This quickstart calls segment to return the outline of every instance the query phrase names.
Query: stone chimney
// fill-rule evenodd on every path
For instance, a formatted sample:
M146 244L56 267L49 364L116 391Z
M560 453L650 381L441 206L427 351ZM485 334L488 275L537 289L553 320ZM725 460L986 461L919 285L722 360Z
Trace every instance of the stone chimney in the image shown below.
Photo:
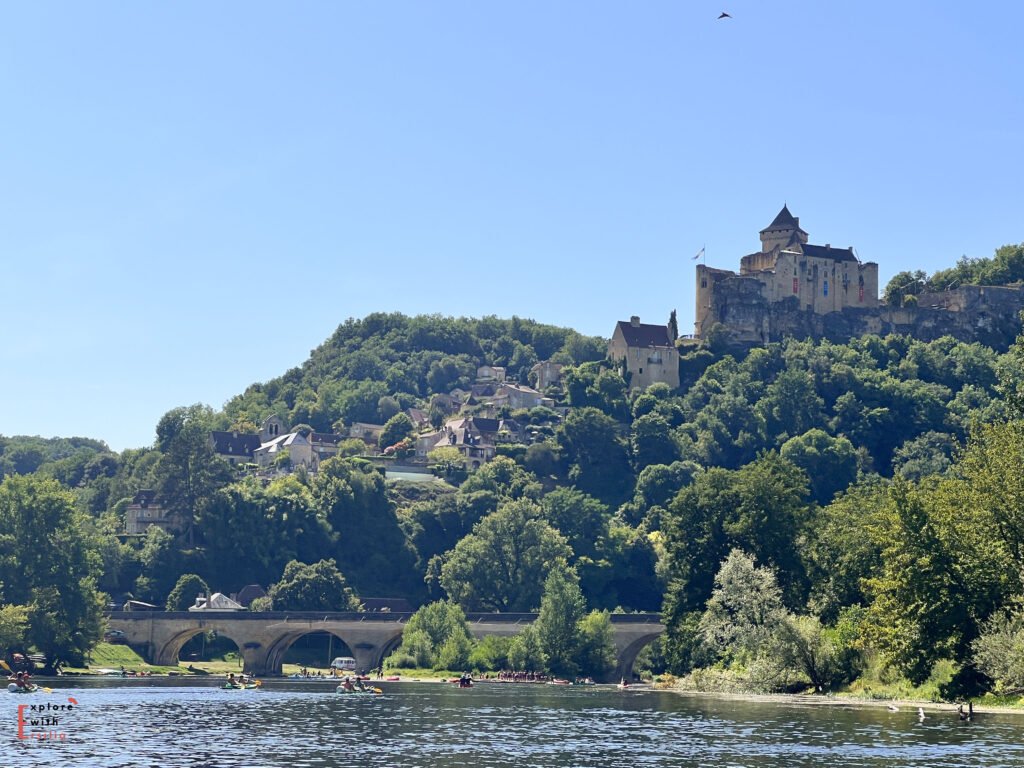
M635 328L638 328L640 325L640 320L639 316L631 316L630 321L630 325Z

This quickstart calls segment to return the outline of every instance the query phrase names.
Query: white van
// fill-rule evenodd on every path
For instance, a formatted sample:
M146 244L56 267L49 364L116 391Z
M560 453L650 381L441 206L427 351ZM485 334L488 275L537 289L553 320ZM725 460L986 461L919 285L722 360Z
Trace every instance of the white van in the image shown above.
M331 664L331 668L334 669L346 672L352 672L356 671L356 660L352 657L336 657Z

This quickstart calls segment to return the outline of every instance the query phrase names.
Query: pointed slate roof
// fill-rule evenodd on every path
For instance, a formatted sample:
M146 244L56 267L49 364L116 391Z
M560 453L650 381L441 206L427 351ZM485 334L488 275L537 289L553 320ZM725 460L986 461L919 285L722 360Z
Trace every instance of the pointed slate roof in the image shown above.
M765 229L761 230L761 233L773 230L794 228L803 231L799 225L799 218L792 215L785 203L784 206L771 223Z

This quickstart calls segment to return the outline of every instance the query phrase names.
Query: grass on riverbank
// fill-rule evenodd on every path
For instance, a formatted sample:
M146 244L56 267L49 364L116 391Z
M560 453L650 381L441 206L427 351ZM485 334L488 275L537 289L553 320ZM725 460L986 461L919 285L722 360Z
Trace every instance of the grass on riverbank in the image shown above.
M151 665L127 645L106 643L101 642L94 647L87 656L87 667L64 667L64 672L72 674L94 674L100 669L124 670L157 674L168 674L193 675L197 674L226 675L230 672L238 673L241 669L240 658L232 653L222 659L207 661L194 661L187 664L179 664L175 666Z

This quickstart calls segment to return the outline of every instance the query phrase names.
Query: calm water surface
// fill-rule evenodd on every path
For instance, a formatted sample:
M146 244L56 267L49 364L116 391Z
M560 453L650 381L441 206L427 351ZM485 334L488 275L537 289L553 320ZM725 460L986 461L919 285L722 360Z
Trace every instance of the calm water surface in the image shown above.
M290 766L329 768L336 766L725 766L839 766L1024 766L1024 716L977 714L974 723L961 723L951 711L932 713L920 724L914 708L892 714L884 709L749 702L677 695L665 692L545 686L481 685L466 691L436 683L383 684L383 697L336 695L330 683L268 683L263 691L230 691L166 680L111 681L60 682L51 694L6 695L0 713L0 727L8 747L1 765L209 767ZM51 741L17 739L18 705L65 705L71 697L79 704L70 712L56 712L57 726L25 725L24 731L66 735ZM24 710L24 719L40 718L39 711Z

